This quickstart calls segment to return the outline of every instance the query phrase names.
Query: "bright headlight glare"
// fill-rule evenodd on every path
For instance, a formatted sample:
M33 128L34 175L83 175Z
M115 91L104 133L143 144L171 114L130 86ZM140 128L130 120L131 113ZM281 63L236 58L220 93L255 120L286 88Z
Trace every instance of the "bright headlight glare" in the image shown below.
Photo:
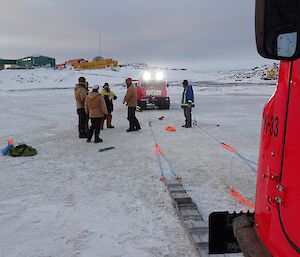
M162 80L164 76L162 72L159 72L157 73L155 78L157 79L155 80Z
M143 80L147 80L146 81L151 79L151 74L149 72L145 72L143 75Z

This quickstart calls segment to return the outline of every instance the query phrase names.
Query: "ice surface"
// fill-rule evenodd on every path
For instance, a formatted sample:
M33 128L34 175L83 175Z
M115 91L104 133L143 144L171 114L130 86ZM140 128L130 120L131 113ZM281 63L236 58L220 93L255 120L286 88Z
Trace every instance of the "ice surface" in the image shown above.
M0 138L1 148L5 146L7 137L13 138L16 144L25 143L37 148L38 155L26 158L0 157L0 257L58 257L87 256L112 257L122 256L135 257L148 257L157 256L174 257L195 256L185 233L180 224L164 186L159 180L160 172L154 149L154 140L148 124L151 120L153 130L159 144L178 174L182 176L184 185L207 221L210 212L224 210L246 210L249 208L231 198L224 186L225 181L236 188L245 197L254 203L256 175L235 155L225 150L205 132L232 146L248 158L257 162L259 143L261 115L264 104L275 90L275 81L263 81L257 75L237 81L230 73L199 73L188 71L163 70L170 85L169 90L171 101L171 110L150 110L136 114L142 125L142 131L129 134L124 131L128 128L127 111L121 100L126 90L123 84L126 77L138 78L143 70L131 67L123 67L119 71L103 70L77 71L40 69L32 70L0 70ZM102 144L87 143L84 139L78 139L76 111L73 88L79 76L85 76L91 85L109 83L118 96L113 114L114 129L101 131ZM195 126L190 129L181 128L184 118L180 105L182 91L181 82L186 78L194 85L195 103L193 117L201 128ZM114 146L113 150L99 153L98 148ZM170 124L178 130L171 133L163 129ZM166 177L172 175L164 165ZM164 121L157 119L165 115ZM233 74L243 74L239 71Z

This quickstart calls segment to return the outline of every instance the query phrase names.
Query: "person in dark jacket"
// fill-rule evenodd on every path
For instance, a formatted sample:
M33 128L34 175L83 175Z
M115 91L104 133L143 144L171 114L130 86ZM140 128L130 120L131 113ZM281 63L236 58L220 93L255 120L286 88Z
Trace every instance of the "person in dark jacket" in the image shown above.
M108 112L108 114L106 118L107 128L114 128L111 123L112 123L113 102L113 100L117 100L117 97L114 92L112 92L110 88L108 83L105 83L101 92L101 96L104 98ZM103 123L101 125L101 129L103 129L104 121L103 119Z
M141 129L139 122L136 117L135 114L137 103L137 91L135 87L132 83L132 79L131 78L127 78L125 82L127 86L127 91L125 97L124 95L123 105L125 102L128 107L128 118L127 118L129 122L129 129L125 130L128 132L136 131Z
M184 89L182 96L181 107L183 108L184 112L185 119L185 123L182 127L188 128L192 127L192 117L191 110L192 112L192 107L194 107L194 97L192 85L189 85L188 81L186 80L184 80L182 84Z
M85 99L88 93L87 82L85 78L83 77L79 77L78 82L75 87L74 90L75 97L78 117L78 124L79 138L87 138L88 128L88 119L86 115L84 107L85 101Z

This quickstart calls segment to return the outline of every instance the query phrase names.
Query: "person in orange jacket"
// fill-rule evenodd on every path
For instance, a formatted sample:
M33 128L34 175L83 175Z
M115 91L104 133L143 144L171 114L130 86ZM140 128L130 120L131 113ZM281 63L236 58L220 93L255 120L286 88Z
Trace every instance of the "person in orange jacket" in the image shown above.
M128 116L127 118L129 122L129 129L125 130L128 132L136 131L141 129L139 122L136 117L135 114L137 103L137 91L133 84L132 85L132 80L131 78L127 78L125 81L125 82L127 86L127 91L125 96L124 97L123 105L125 102L128 107Z
M85 99L88 93L87 82L85 78L83 77L79 77L78 82L75 86L74 91L76 102L77 111L78 117L78 126L79 138L87 138L88 126L88 119L86 115L84 107L85 101Z
M100 127L102 122L104 118L108 113L103 97L99 94L98 89L99 91L99 86L95 84L92 88L92 92L90 92L86 98L85 103L85 109L86 113L91 120L91 124L92 124L89 130L88 135L87 142L91 142L92 137L94 132L95 132L95 143L98 143L104 141L99 137L100 131Z

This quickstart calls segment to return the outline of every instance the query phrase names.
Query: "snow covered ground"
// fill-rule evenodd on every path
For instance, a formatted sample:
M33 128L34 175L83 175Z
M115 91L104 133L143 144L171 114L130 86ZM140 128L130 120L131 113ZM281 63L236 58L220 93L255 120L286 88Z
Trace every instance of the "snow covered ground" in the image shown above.
M122 83L127 76L137 78L142 70L126 67L118 71L104 70L79 71L53 70L10 70L0 71L0 138L1 148L5 146L7 137L13 138L16 144L25 143L38 149L38 155L26 158L0 157L0 257L7 257L99 257L151 257L155 256L174 257L194 256L189 240L180 224L164 186L159 180L160 174L158 162L154 152L154 141L149 124L150 120L159 145L183 180L183 184L207 221L210 212L224 210L246 210L249 208L231 197L225 187L224 181L233 186L251 202L255 201L256 174L235 155L221 148L216 139L232 146L248 158L257 162L259 142L261 115L264 104L274 91L276 82L262 80L258 77L246 76L238 81L228 73L197 73L189 71L163 70L170 84L171 110L150 110L136 114L142 125L142 131L129 134L125 131L128 127L126 108L121 102L126 90ZM100 136L105 141L100 144L88 143L83 139L78 138L76 112L73 89L78 77L84 75L91 85L109 82L118 97L112 119L116 129L102 131ZM184 78L193 82L196 106L193 110L193 117L199 126L188 129L181 128L184 119L180 104L182 91L181 82ZM99 153L98 148L114 146L114 150ZM177 132L168 132L164 129L169 125L176 127ZM165 176L171 175L165 166ZM159 116L165 116L165 120L159 120Z

